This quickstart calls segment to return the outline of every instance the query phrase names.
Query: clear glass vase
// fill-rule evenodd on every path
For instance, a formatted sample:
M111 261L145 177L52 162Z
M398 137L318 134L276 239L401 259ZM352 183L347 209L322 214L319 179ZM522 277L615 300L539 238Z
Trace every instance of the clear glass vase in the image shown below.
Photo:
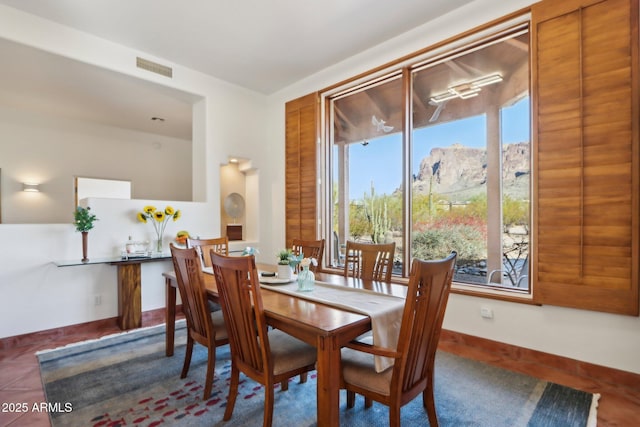
M298 286L298 290L305 292L312 291L314 288L315 276L313 272L309 270L309 266L304 266L302 270L298 274L297 278Z
M163 251L163 239L164 238L160 237L156 240L155 251L157 254L161 254Z

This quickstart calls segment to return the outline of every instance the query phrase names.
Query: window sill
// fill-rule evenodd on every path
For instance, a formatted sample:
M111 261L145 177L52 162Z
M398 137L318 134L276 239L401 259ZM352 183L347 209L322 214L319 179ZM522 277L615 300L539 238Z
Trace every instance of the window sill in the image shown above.
M451 289L451 293L498 300L534 305L541 305L538 303L534 302L532 294L528 291L524 290L506 289L504 290L496 288L479 285L472 285L454 282Z

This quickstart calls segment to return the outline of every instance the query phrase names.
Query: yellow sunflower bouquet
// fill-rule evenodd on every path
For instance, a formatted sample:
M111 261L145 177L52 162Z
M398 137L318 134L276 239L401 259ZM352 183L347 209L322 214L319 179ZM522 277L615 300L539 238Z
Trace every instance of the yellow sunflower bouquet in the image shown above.
M163 250L163 237L164 231L169 220L177 221L181 216L181 210L176 210L170 206L166 206L163 210L159 210L155 207L150 205L144 207L142 211L137 213L137 219L141 222L146 223L150 220L157 234L156 248L156 252L161 253Z

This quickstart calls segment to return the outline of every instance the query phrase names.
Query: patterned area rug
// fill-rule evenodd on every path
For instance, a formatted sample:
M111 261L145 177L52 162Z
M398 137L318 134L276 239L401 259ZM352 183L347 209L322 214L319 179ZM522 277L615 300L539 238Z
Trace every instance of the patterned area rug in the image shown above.
M38 353L42 378L49 407L58 409L50 413L52 426L76 427L103 426L261 426L263 414L263 391L261 386L245 377L241 377L241 387L232 418L228 423L222 421L229 385L230 363L228 346L218 347L213 392L207 401L202 400L207 354L203 347L196 345L188 377L179 379L184 356L185 331L183 322L177 325L175 356L168 358L164 355L164 326L141 329ZM463 426L512 427L523 426L550 427L595 426L598 395L583 392L445 353L439 352L436 360L435 395L440 426ZM314 373L305 384L300 384L297 378L291 380L288 391L283 392L276 386L273 426L316 426L316 379ZM377 403L365 411L362 398L357 398L355 408L347 409L343 390L340 404L341 426L388 426L388 409ZM402 408L402 424L408 426L429 425L420 396Z

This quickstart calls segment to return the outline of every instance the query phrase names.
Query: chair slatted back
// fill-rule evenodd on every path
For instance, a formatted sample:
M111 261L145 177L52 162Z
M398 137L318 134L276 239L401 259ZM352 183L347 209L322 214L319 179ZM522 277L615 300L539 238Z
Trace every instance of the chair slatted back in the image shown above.
M249 369L257 376L264 376L269 374L265 371L271 364L271 354L267 334L266 322L263 311L262 301L259 291L258 277L254 256L234 257L228 257L211 251L211 258L219 295L219 302L222 308L230 342L232 357L238 365Z
M312 265L308 268L315 272L322 263L322 259L324 252L325 239L317 240L309 240L293 239L292 246L292 252L298 257L301 253L307 258L315 258L317 262L316 266ZM296 270L299 270L299 266L296 266Z
M345 278L350 276L367 280L372 280L390 282L392 273L395 250L395 242L384 244L359 243L347 240L344 270Z
M392 381L392 387L401 387L397 392L411 394L411 390L417 388L424 389L424 382L432 378L435 357L453 276L457 254L453 251L449 256L441 260L427 261L413 259L407 295L399 337L397 351L403 354L402 360L394 365L394 377L401 374L402 381ZM432 387L433 383L426 386Z
M205 287L200 257L195 248L181 249L171 245L171 249L172 259L182 302L182 309L185 315L187 323L190 333L194 333L203 341L213 340L215 337L209 335L213 330L213 326L208 304L207 295Z
M211 267L211 260L209 254L211 250L224 255L228 255L228 237L224 237L201 239L187 238L186 244L187 248L196 248L204 266L207 267Z

